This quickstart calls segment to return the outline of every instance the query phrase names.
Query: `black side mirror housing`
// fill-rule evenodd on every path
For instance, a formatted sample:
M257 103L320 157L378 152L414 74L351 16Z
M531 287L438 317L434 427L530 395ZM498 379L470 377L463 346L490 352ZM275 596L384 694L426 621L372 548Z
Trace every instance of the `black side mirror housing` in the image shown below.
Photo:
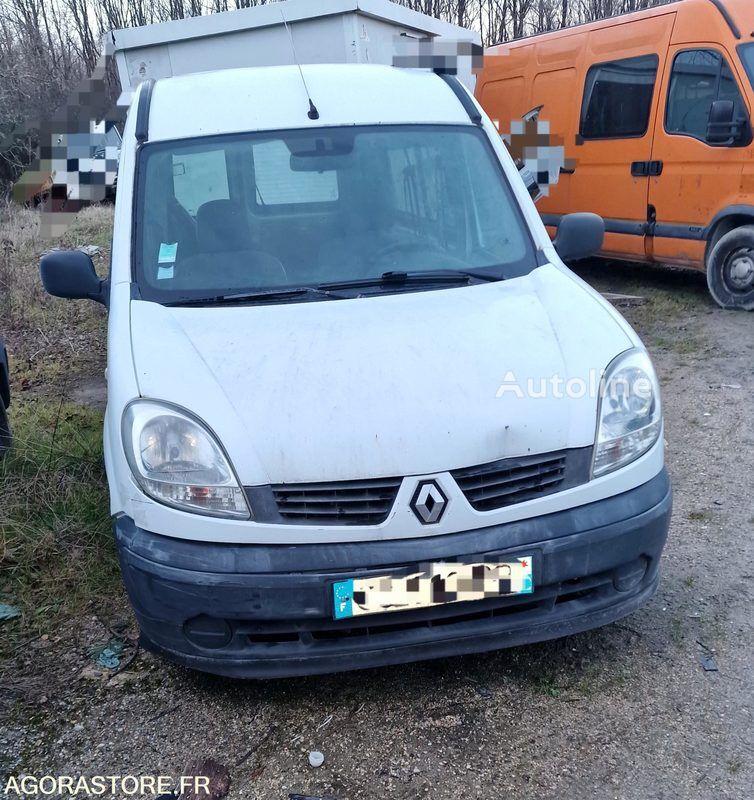
M752 136L750 124L746 118L736 118L735 114L736 110L734 100L715 100L711 106L706 136L707 144L719 146L744 146L751 143Z
M583 212L568 214L561 219L553 244L560 258L565 261L571 261L589 257L601 250L604 242L605 227L603 219L596 214Z
M716 100L711 105L706 138L710 144L725 144L731 142L733 136L733 132L735 112L735 105L733 101L729 100Z
M109 290L108 282L98 277L90 256L80 250L53 250L44 255L39 263L42 282L46 291L53 296L70 299L89 299L107 305Z

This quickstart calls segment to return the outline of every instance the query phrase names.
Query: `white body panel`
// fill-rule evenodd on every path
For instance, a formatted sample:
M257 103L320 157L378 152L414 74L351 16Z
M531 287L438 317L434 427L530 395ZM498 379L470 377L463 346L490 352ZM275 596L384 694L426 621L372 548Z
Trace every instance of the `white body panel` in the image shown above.
M536 245L550 262L521 278L466 287L324 302L278 304L272 306L173 308L131 299L131 226L135 147L133 110L124 134L113 245L106 430L106 461L113 514L126 514L144 529L163 535L205 541L282 543L379 540L444 534L529 518L606 498L646 483L664 466L662 437L648 453L622 469L574 488L495 511L475 512L447 473L451 470L515 456L593 445L598 404L594 396L515 399L511 393L495 396L509 371L520 382L554 374L589 381L593 371L599 375L618 354L641 344L633 331L610 305L562 265L512 162L492 123L484 116L484 126L521 208ZM390 517L379 526L296 526L212 518L169 508L146 497L136 485L124 455L120 427L124 407L139 396L183 406L204 421L222 443L243 485L405 477ZM446 84L430 73L361 66L306 67L310 90L322 115L315 123L308 120L300 84L292 67L229 71L157 82L150 117L150 141L228 132L354 124L471 124L460 102ZM423 527L408 507L418 477L436 477L451 502L440 523Z
M524 403L512 390L496 396L506 374L513 373L522 387L541 376L565 375L587 381L594 364L606 365L617 353L630 347L630 341L581 289L553 267L542 267L526 277L497 283L335 302L294 303L264 307L168 308L149 302L132 302L132 341L139 395L185 405L190 396L192 411L212 424L244 485L332 481L425 474L477 465L509 457L592 445L598 401L589 395L579 399L540 397ZM582 323L555 330L539 291L550 283ZM527 331L526 348L521 345L522 330Z

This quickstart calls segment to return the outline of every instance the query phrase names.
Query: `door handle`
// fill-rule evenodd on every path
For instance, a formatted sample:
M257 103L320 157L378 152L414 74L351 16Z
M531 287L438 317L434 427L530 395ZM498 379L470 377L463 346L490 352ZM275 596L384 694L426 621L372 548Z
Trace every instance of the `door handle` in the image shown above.
M645 161L636 161L631 164L631 175L634 177L647 177L649 168L649 162Z
M663 173L664 162L660 160L654 161L640 161L632 162L631 167L631 175L634 177L652 177L659 176Z

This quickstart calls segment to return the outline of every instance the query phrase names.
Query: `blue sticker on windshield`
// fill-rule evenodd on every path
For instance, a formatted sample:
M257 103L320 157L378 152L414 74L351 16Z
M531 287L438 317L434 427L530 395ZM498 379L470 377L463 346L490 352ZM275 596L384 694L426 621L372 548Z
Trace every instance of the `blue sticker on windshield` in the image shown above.
M161 243L160 245L158 257L158 264L171 264L176 261L178 242L170 244L168 243Z

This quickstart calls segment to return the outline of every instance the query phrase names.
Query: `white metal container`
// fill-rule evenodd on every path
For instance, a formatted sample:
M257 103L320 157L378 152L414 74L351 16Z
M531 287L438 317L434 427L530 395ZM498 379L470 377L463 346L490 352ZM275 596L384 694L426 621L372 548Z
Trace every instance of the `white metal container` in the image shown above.
M357 63L392 64L400 39L440 38L482 45L478 33L405 8L387 0L289 0L283 2L135 28L115 30L110 33L123 92L118 103L129 106L133 90L144 80L238 67L285 65L294 63L294 52L283 20L288 23L298 61L303 64L330 63ZM459 64L459 79L473 90L473 77L470 57L463 57Z

